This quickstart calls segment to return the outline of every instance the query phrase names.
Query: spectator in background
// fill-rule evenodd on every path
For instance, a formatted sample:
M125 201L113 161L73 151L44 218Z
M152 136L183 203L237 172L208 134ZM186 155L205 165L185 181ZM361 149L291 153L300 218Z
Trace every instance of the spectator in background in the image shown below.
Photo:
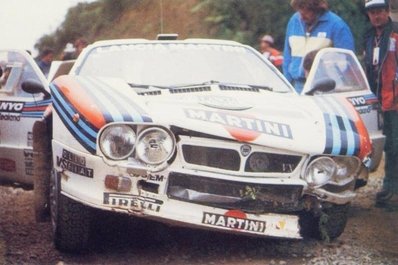
M37 63L39 67L45 76L46 77L47 77L51 67L51 64L54 59L54 52L52 49L46 48L40 53L39 59Z
M268 35L264 35L260 40L260 50L263 55L273 64L280 70L281 70L283 62L283 57L280 51L276 49L273 47L274 43L274 40L272 36Z
M365 34L365 58L366 72L370 86L373 92L378 98L380 103L383 116L383 132L386 137L385 148L385 175L382 190L376 194L376 201L379 205L387 202L391 200L394 194L398 194L398 78L397 74L398 62L398 34L393 32L393 24L390 18L390 9L388 0L367 0L365 4L365 9L369 18L372 28Z
M320 50L315 50L310 52L304 57L303 62L303 67L305 75L305 78L307 78L314 62L315 58L319 51Z
M333 47L354 50L354 40L350 29L344 21L334 13L328 10L328 4L326 0L292 0L291 5L297 12L291 18L288 24L285 41L284 54L283 72L285 76L292 84L298 93L301 93L305 80L305 74L302 65L302 61L306 54L312 51L328 47Z
M86 46L87 48L88 42L84 39L80 38L78 39L74 42L75 52L75 58L77 58L83 50Z
M63 49L62 60L63 61L76 59L75 56L76 49L74 47L72 43L67 43L64 50Z

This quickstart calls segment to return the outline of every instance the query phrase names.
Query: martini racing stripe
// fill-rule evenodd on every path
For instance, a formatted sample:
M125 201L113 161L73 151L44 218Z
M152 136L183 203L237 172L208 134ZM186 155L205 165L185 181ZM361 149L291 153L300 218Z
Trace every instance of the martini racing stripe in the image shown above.
M21 113L22 118L23 117L32 118L41 118L47 108L52 102L51 100L42 100L40 101L30 102L26 102L24 103L24 107Z
M346 132L347 142L347 150L343 150L343 152L347 155L351 156L358 153L359 151L360 142L357 129L354 122L352 121L353 117L347 117L347 114L349 114L349 110L348 110L334 98L326 97L325 100L329 102L332 108L335 113L339 114L340 128L342 128L342 130Z
M112 117L112 121L125 121L144 122L141 116L135 109L134 111L135 115L133 116L129 115L132 114L124 107L132 104L128 100L127 102L123 102L115 96L115 89L112 89L112 87L107 87L107 89L101 88L100 89L99 84L94 83L90 79L86 78L79 78L80 82L84 83L87 92L90 93L97 98L97 102L101 102L105 105L107 110L109 110L110 116ZM91 93L95 90L95 94Z
M100 79L96 79L95 81L99 84L101 84L101 88L105 91L107 92L112 90L112 95L113 93L120 103L124 103L122 105L127 108L128 114L129 112L132 116L134 121L138 121L140 120L145 121L145 119L141 113L145 113L145 111L135 103L131 100L128 100L128 97L117 89L113 89L106 83Z
M85 91L88 94L93 98L96 104L100 109L107 123L120 120L122 117L120 113L116 113L116 120L115 118L115 114L110 112L114 112L116 111L112 104L107 98L100 95L100 93L88 83L83 78L79 77L80 78L76 78L76 80L81 86Z
M54 96L54 100L58 100L57 101L60 105L60 106L64 111L67 115L68 113L71 118L77 113L80 115L80 113L68 102L67 101L66 97L64 96L62 92L57 90L58 91L53 91ZM83 130L83 131L87 132L88 136L91 136L94 140L94 142L97 136L98 130L98 129L91 125L92 124L86 123L84 122L85 118L86 117L81 117L77 123Z
M92 84L92 86L96 88L98 93L103 93L106 97L110 98L112 102L118 102L117 107L118 107L118 111L122 114L125 121L142 121L142 119L139 113L132 107L131 106L131 101L129 101L119 95L116 91L116 89L113 89L109 86L103 82L100 82L98 79L90 78L85 79Z
M92 128L83 121L83 119L79 119L78 123L76 123L72 120L73 118L73 114L76 113L72 108L69 103L67 103L58 90L54 85L51 85L51 89L52 91L54 108L63 122L65 126L69 131L81 145L91 153L94 154L96 151L96 140L98 131L99 130Z
M373 93L371 94L365 95L364 97L366 104L371 105L369 104L374 104L378 103L378 99Z
M360 141L357 128L356 128L355 124L351 119L351 117L347 117L347 112L343 110L348 110L342 105L338 103L335 99L326 97L317 97L316 100L319 106L324 113L324 117L326 130L326 140L324 153L328 154L337 155L354 155L358 154L360 145Z
M340 130L338 124L338 122L336 116L330 113L330 109L329 109L325 106L325 102L319 97L315 97L316 100L323 113L325 122L326 134L326 140L324 153L329 154L339 154L341 150Z

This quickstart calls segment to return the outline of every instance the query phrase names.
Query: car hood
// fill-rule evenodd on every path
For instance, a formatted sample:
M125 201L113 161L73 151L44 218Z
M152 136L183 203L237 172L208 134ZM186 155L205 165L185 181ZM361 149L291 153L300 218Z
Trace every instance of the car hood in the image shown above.
M275 93L242 86L222 86L218 85L198 86L172 90L144 90L139 94L122 80L69 76L65 76L57 79L51 86L56 110L66 104L70 106L69 115L79 118L79 123L85 123L97 133L105 124L113 122L122 122L151 123L162 126L181 129L188 134L193 133L207 135L203 137L219 137L244 143L248 143L305 154L356 155L362 157L368 154L370 149L369 137L363 123L358 114L346 99L333 96L314 97Z

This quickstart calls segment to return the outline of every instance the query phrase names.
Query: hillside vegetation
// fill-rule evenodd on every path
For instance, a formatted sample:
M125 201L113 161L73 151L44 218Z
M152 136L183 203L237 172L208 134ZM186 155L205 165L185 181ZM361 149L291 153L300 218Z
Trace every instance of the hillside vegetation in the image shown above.
M255 46L258 38L265 33L272 34L276 40L276 46L283 48L284 35L287 22L293 11L290 6L290 0L100 0L90 3L80 3L69 10L62 25L54 32L44 36L37 42L36 47L39 51L45 47L53 47L59 54L67 42L72 42L76 39L82 37L91 42L98 40L121 38L142 38L153 39L163 29L163 33L179 33L181 38L201 37L218 38L235 40ZM352 29L357 41L358 49L361 43L361 38L366 26L366 17L363 11L363 0L352 0L348 1L334 0L329 0L331 9L345 19Z

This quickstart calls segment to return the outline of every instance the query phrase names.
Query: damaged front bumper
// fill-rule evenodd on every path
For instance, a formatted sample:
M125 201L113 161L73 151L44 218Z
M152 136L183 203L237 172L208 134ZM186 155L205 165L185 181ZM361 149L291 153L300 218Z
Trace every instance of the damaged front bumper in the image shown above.
M154 173L147 171L143 168L128 162L117 166L105 164L102 158L72 150L66 146L58 143L52 143L56 151L54 155L55 167L60 176L61 192L72 199L89 206L109 211L124 213L168 223L175 225L218 230L251 235L297 239L301 238L300 229L300 212L307 210L309 205L314 208L327 201L342 204L351 201L354 193L334 192L320 189L310 190L306 182L298 177L282 177L266 178L233 176L222 173L206 172L182 167L177 163L162 171ZM73 153L73 158L84 157L85 168L93 174L79 174L59 165L59 156L67 152ZM110 189L109 175L119 182Z

